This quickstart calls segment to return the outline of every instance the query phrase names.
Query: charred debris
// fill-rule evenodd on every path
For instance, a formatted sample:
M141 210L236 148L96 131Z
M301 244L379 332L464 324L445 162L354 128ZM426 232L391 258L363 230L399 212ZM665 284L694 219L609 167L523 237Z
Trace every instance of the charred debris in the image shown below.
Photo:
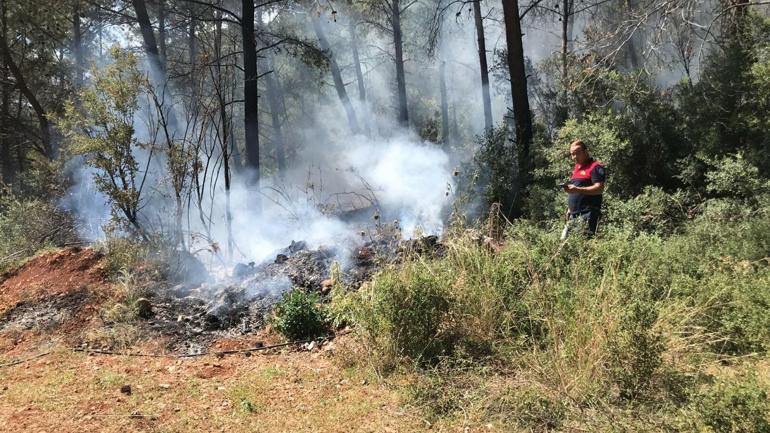
M231 268L225 277L215 278L210 275L201 261L188 253L179 253L171 267L169 281L149 286L147 298L142 300L140 315L142 327L151 333L168 339L169 349L182 354L198 354L219 337L235 337L254 333L263 328L273 308L286 292L295 289L318 293L323 303L331 300L331 288L338 283L347 290L356 290L379 269L388 264L400 261L408 254L441 255L444 250L438 236L432 235L408 240L400 240L395 238L371 240L352 248L321 246L312 250L304 241L294 242L276 253L272 259L261 263L239 263ZM342 282L333 281L334 275L340 276Z

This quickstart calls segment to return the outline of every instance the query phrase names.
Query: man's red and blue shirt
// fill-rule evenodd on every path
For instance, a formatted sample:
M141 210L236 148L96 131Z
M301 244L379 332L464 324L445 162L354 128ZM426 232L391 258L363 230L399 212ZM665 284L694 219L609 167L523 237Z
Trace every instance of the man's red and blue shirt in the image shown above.
M591 186L597 183L606 181L606 171L604 166L597 160L592 159L584 164L575 164L570 182L571 184L581 187ZM600 209L602 202L602 195L586 195L578 193L568 194L568 205L570 213L575 214L594 209Z

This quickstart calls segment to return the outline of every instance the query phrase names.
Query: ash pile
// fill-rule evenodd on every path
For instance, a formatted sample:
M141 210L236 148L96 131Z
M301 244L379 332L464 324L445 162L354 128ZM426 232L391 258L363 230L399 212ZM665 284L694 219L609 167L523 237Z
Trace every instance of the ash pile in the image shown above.
M405 253L414 252L419 254L441 252L441 245L435 235L407 241L372 240L354 248L330 247L309 248L305 242L295 242L275 254L274 259L261 263L236 264L230 271L229 275L214 282L201 262L189 253L179 253L171 272L171 280L178 284L155 287L139 307L139 314L144 318L143 325L155 334L167 339L169 349L177 353L190 354L202 353L211 342L220 337L232 337L254 333L263 327L275 304L281 300L283 293L295 288L319 293L324 301L330 299L332 284L332 267L337 262L342 282L347 289L355 290L384 264L396 261Z

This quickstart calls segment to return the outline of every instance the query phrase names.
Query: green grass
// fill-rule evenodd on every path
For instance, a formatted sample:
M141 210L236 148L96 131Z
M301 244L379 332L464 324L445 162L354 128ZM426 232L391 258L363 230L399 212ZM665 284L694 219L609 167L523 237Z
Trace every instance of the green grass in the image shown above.
M705 213L666 237L621 227L608 227L594 240L575 236L561 244L557 232L519 221L508 229L503 250L495 252L483 245L473 231L458 232L446 239L446 255L440 259L416 256L382 271L359 291L332 301L343 305L366 350L359 351L359 360L382 374L411 371L418 376L407 395L433 419L455 419L459 416L495 419L495 414L519 413L516 424L523 431L553 431L575 422L604 430L619 416L630 431L644 430L647 415L661 413L652 430L681 429L697 430L724 407L715 396L713 366L745 359L764 360L770 344L770 261L770 210L765 208L726 223L722 215ZM735 394L736 404L755 408L741 412L743 423L738 431L762 431L768 418L759 410L767 401L766 395L757 390ZM587 410L611 415L586 417ZM711 426L714 431L729 431Z

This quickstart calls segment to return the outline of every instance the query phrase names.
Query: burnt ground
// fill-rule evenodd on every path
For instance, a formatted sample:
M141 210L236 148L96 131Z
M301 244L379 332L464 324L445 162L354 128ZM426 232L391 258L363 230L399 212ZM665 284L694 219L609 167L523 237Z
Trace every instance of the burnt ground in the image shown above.
M257 265L253 263L236 265L231 272L231 277L224 281L194 285L184 283L171 286L158 285L148 296L153 314L142 324L148 331L166 338L169 349L176 353L193 355L204 352L208 346L220 339L251 335L264 328L270 313L285 292L293 288L320 293L322 300L330 299L332 265L342 257L347 264L340 269L345 287L356 288L381 266L383 261L377 259L373 246L363 246L352 251L341 251L323 247L311 250L302 242L295 242L276 254L274 260Z
M144 298L130 308L140 307L140 319L130 322L138 331L140 341L161 342L155 346L163 351L183 355L199 355L220 341L252 336L264 329L270 313L285 291L296 288L311 292L318 292L323 300L329 300L331 295L333 263L339 263L342 282L346 288L355 290L379 268L411 251L420 254L440 252L440 244L435 236L396 244L383 241L373 241L347 251L328 248L309 249L303 242L295 242L275 255L275 259L259 264L239 264L230 270L228 278L214 283L199 276L206 273L201 263L189 255L184 256L184 271L176 274L196 275L194 281L178 277L176 282L148 280L137 282ZM55 338L62 339L69 345L112 351L108 342L95 343L87 338L89 331L118 329L121 324L106 319L104 312L118 301L119 292L106 274L103 254L92 248L71 248L38 256L12 272L0 277L0 353L23 349L24 343ZM98 348L88 345L101 344Z

